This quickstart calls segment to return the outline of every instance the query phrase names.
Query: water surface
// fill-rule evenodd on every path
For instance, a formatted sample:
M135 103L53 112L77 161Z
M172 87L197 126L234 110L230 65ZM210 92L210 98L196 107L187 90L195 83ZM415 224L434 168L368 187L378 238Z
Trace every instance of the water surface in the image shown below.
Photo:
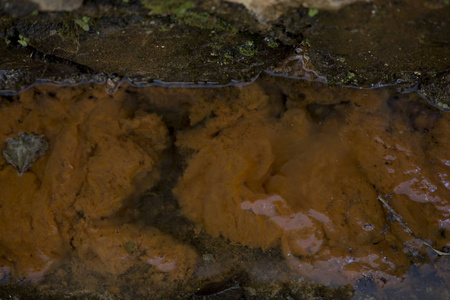
M398 298L448 298L449 262L446 256L439 257L433 249L447 253L449 248L450 143L448 136L450 121L448 114L430 106L415 94L399 94L394 87L371 90L332 87L320 83L264 76L251 85L208 88L135 87L124 84L111 96L102 85L85 85L73 87L49 86L33 87L17 96L0 98L0 144L5 148L7 138L13 138L20 132L44 134L51 149L22 176L0 157L0 278L4 295L25 293L31 282L45 293L126 299L145 298L171 298L278 299L311 299L316 296L332 299Z

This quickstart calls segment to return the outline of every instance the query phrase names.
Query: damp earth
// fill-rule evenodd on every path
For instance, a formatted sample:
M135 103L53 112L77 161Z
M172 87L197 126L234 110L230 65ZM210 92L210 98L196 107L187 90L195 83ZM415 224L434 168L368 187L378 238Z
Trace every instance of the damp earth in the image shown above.
M5 150L9 138L32 132L45 138L49 149L20 176L14 166L0 157L0 296L14 295L22 299L37 297L107 299L165 298L172 299L310 299L321 297L328 299L423 298L445 299L449 297L450 263L445 255L450 247L450 140L450 115L427 104L417 93L401 94L394 88L372 89L353 89L265 75L252 84L217 88L198 88L136 87L123 83L114 94L107 93L104 85L82 85L74 87L38 86L14 96L2 96L0 111L0 146Z

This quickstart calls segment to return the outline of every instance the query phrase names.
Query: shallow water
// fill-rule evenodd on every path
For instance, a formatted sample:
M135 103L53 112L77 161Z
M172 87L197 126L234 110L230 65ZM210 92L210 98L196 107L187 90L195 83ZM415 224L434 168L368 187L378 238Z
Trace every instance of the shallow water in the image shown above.
M449 115L430 106L415 94L398 94L394 87L372 90L359 90L264 75L251 85L240 87L200 88L134 87L124 84L111 96L101 84L72 87L46 86L34 87L14 97L2 97L0 109L0 145L4 150L7 138L13 138L20 132L44 134L51 149L22 176L0 157L0 271L2 295L26 293L30 283L36 283L40 291L62 295L85 295L118 298L201 298L205 296L228 299L251 298L309 299L318 296L330 299L419 298L447 299L450 265L446 256L439 257L432 248L447 253L450 246L450 178Z

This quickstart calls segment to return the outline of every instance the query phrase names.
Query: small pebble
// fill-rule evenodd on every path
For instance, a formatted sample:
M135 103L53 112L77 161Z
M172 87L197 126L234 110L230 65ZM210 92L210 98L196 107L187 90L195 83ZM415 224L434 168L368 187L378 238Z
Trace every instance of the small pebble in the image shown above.
M211 262L213 259L214 258L212 254L204 254L203 253L202 258L205 262Z

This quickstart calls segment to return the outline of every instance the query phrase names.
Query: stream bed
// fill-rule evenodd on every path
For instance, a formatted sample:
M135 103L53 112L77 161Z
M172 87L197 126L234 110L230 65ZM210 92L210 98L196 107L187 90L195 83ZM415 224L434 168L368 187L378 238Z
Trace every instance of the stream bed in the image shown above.
M202 88L120 85L115 93L108 93L103 85L92 84L73 86L44 85L31 87L17 95L0 97L0 148L4 149L21 135L45 140L48 145L24 170L13 167L17 162L3 152L0 161L0 298L35 299L203 299L448 299L450 295L450 232L450 115L428 104L417 93L400 93L395 86L373 89L355 89L262 74L255 82L247 85Z

